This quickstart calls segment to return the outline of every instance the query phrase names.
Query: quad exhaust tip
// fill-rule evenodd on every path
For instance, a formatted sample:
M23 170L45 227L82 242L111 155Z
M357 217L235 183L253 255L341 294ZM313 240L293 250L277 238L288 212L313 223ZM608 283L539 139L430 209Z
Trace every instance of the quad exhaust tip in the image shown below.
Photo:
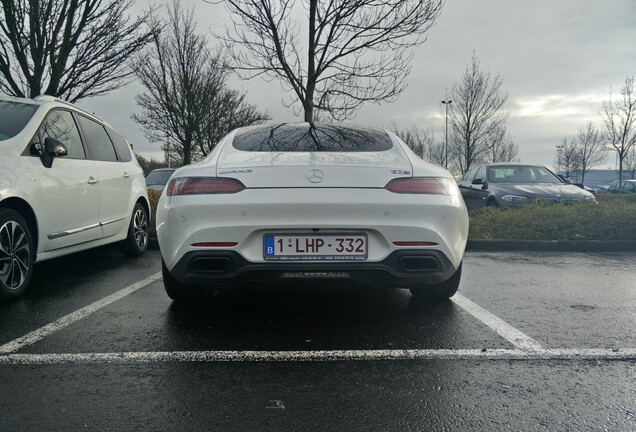
M427 256L404 256L400 258L400 263L402 267L405 272L438 272L442 269L438 261L435 257Z
M194 273L223 273L227 271L232 261L229 257L202 257L200 258L195 258L190 265L190 270Z

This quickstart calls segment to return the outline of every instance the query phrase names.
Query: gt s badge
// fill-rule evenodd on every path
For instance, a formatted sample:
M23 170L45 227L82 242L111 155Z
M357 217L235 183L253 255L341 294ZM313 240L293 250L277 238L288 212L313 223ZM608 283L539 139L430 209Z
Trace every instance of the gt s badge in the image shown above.
M250 169L235 169L233 170L227 170L219 172L220 176L222 174L246 174L251 173L254 171Z
M393 169L395 170L391 170L392 175L393 174L406 175L410 175L411 173L411 172L407 170Z

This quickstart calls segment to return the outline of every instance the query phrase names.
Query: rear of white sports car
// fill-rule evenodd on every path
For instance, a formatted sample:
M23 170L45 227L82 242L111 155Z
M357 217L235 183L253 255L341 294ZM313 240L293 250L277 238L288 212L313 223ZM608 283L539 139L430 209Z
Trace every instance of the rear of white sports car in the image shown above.
M379 129L339 125L312 125L301 123L249 127L232 132L217 145L213 153L200 163L184 167L175 172L160 200L157 211L157 233L163 260L164 283L168 295L175 300L220 287L235 287L250 284L319 283L325 286L364 284L392 288L408 288L418 297L448 298L457 291L468 230L467 211L455 181L447 171L424 162L416 156L394 135Z

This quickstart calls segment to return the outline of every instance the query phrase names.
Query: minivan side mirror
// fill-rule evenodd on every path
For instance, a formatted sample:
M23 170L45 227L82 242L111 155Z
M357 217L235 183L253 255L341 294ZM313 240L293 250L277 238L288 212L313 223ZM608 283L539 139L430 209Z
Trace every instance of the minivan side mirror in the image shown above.
M41 158L43 165L47 168L51 168L55 157L68 156L68 151L64 144L60 141L50 137L46 137L44 144L44 150L42 153Z
M68 156L68 151L64 144L60 141L51 137L47 137L45 140L45 152L53 156L57 157L62 156Z

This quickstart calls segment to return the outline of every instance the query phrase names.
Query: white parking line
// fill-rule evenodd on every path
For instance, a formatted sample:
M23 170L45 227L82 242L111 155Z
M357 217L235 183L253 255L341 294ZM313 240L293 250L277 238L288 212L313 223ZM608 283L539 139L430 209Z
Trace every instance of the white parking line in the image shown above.
M542 351L542 346L533 339L513 327L501 319L482 308L470 300L460 294L457 294L450 299L458 305L468 312L473 316L492 329L519 349L526 351Z
M0 355L0 364L20 365L37 364L49 365L62 364L104 364L183 362L312 362L345 361L404 360L426 360L437 359L460 360L522 360L577 361L612 360L631 361L636 360L636 349L547 349L536 351L498 349L490 350L447 350L344 350L322 351L192 351L158 352L81 353L73 354L18 354Z
M0 355L4 354L8 354L35 343L47 336L70 325L75 322L128 295L156 281L161 278L161 271L147 278L129 286L89 305L65 316L24 336L14 340L4 345L0 346Z
M161 278L160 272L149 277L63 317L22 337L0 346L0 364L24 365L29 364L84 364L109 363L206 362L285 362L302 361L307 362L330 361L460 359L547 360L636 360L636 348L614 349L544 349L533 339L463 296L458 294L451 299L459 306L514 345L517 349L455 349L362 350L286 351L191 351L157 352L72 353L56 354L14 354L20 349L33 344L50 335L132 293L151 284Z

